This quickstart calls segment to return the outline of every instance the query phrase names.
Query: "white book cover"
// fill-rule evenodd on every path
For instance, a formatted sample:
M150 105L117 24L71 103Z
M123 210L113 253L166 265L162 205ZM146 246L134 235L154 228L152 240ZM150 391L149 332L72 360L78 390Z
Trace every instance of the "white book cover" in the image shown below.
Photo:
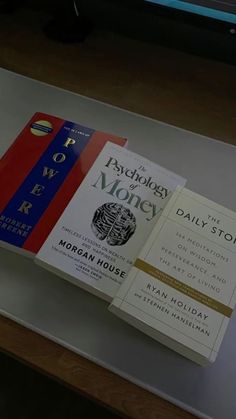
M108 142L103 149L66 208L37 255L35 261L39 264L87 290L109 301L113 298L126 276L145 241L148 237L162 211L169 199L172 191L179 185L185 185L185 179L128 150Z
M236 273L236 214L229 210L203 197L184 188L178 188L173 194L137 258L126 280L119 290L110 307L111 311L123 318L154 338L192 359L202 364L214 361L216 357L235 304Z

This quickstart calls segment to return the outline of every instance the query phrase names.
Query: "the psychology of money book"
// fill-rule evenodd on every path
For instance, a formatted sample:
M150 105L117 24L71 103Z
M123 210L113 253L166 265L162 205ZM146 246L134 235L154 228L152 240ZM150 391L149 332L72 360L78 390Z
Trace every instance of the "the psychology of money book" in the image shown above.
M36 113L26 125L13 143L0 160L0 187L1 191L0 204L0 245L9 249L32 256L38 251L93 163L108 140L120 145L125 145L126 140L115 135L104 133L67 120L42 113Z
M81 287L109 301L113 298L119 286L124 280L140 249L147 238L176 186L185 184L185 180L181 177L144 158L126 149L108 142L105 146L73 197L37 255L36 262Z

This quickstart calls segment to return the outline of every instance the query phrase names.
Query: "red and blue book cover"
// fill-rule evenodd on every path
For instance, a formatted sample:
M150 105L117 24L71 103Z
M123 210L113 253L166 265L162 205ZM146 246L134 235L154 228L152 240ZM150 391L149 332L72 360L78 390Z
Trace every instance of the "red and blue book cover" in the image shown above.
M94 162L108 140L123 147L126 143L126 139L107 133L102 132L53 116L42 113L36 113L27 124L11 146L0 160L0 246L31 256L36 254Z

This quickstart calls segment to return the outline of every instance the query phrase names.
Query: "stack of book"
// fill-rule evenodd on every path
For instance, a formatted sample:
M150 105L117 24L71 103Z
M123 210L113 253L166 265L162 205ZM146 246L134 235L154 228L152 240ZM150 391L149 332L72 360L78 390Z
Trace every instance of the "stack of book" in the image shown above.
M36 263L110 303L110 311L158 341L186 357L204 366L215 360L235 304L236 232L236 214L229 210L185 188L185 179L123 147L128 143L125 139L44 114L35 114L1 160L0 169L3 194L0 199L0 246L34 257Z

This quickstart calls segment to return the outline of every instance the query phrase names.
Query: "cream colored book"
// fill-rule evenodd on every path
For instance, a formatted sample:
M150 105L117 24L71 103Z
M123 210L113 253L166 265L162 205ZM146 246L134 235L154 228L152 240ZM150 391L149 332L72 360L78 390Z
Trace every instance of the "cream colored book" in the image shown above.
M204 365L215 361L235 304L236 274L236 214L229 210L185 188L178 188L173 194L136 260L127 278L119 290L109 308L112 312L163 344L198 363Z

